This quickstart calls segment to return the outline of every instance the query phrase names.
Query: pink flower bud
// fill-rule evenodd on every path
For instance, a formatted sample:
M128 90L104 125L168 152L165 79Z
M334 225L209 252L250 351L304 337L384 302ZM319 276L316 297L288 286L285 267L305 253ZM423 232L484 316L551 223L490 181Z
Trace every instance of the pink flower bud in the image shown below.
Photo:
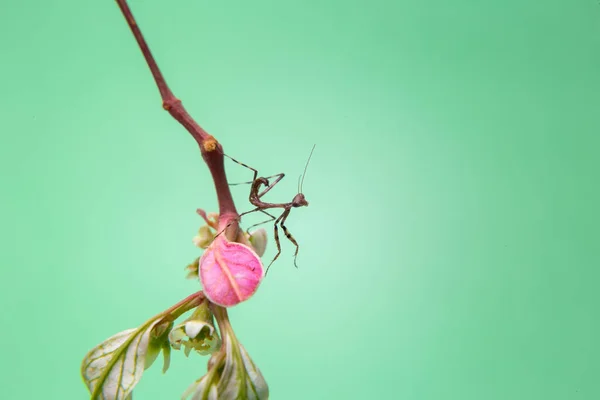
M228 241L224 234L220 234L205 251L199 262L199 273L205 294L211 302L226 307L234 306L250 298L256 291L264 275L263 267L259 256L249 247L243 244Z

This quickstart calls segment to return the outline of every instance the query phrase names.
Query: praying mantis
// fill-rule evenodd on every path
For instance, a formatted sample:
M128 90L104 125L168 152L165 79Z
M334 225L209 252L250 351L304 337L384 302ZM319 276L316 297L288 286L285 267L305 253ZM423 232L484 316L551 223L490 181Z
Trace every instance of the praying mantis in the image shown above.
M248 182L237 183L229 185L251 184L249 199L250 203L256 207L251 210L238 215L238 219L245 215L255 212L260 212L268 216L269 219L253 225L248 228L248 232L253 227L269 222L274 220L274 236L277 247L277 253L266 268L267 273L269 268L281 253L278 225L281 227L287 239L291 241L296 247L294 255L294 266L298 268L296 260L300 246L284 224L293 208L305 207L309 204L302 192L302 187L307 168L314 150L315 146L313 146L304 169L303 174L299 177L298 186L298 192L290 202L284 203L275 203L263 202L262 197L268 192L279 182L284 178L285 174L281 173L267 177L258 177L258 171L255 169L227 155L223 154L236 163L241 165L253 171L253 180ZM272 209L283 209L283 212L277 217L266 211ZM270 178L276 178L271 185L269 181Z

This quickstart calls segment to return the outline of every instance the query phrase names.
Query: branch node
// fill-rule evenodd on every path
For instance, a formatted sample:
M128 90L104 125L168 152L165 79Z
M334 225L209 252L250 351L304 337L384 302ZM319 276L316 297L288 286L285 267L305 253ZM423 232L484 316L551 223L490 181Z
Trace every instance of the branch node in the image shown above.
M203 147L206 152L211 152L216 150L218 145L218 141L211 135L209 137L205 139L203 143Z
M174 98L171 98L164 100L162 106L164 110L169 111L174 107L182 103L181 102L179 99L172 97Z

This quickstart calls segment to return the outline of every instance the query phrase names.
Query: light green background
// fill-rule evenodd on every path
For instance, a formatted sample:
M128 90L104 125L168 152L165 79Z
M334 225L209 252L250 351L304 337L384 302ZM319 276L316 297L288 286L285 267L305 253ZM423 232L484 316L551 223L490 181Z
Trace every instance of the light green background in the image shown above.
M175 94L198 121L221 141L227 153L269 174L284 172L289 175L268 197L274 201L290 201L311 146L317 144L303 190L311 206L292 212L288 226L301 245L298 271L293 267L289 242L254 298L230 311L237 334L269 382L273 399L412 399L417 400L600 399L599 293L600 4L594 0L533 1L351 0L273 1L131 1L131 6ZM153 80L114 1L3 1L0 7L1 252L0 261L1 340L0 375L2 399L86 399L88 395L79 375L80 360L91 347L118 331L136 326L199 288L197 281L184 280L183 267L199 254L190 241L202 221L194 212L198 206L216 212L216 199L210 177L193 140L162 108ZM158 367L148 370L135 392L138 400L175 399L205 370L206 358L174 354L171 370L163 377ZM248 179L248 171L229 162L230 181ZM234 190L240 211L249 209L246 186Z

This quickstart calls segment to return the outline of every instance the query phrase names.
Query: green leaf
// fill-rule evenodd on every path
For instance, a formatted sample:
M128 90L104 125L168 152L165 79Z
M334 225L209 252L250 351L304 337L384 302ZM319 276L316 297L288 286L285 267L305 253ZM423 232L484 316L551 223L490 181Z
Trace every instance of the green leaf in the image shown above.
M213 354L209 362L207 374L192 384L182 395L182 400L187 400L191 395L191 400L216 400L221 399L268 400L269 396L268 387L260 371L253 362L244 348L237 340L234 334L225 330L223 341L225 346L217 353Z
M164 357L163 373L169 368L170 358L170 349L169 334L173 327L173 322L183 314L205 302L204 294L200 291L187 297L145 323L139 328L126 330L111 337L90 351L85 357L82 363L81 372L84 381L91 393L91 400L132 400L132 391L141 378L143 371L152 365L162 349Z
M163 373L165 373L169 367L170 363L170 352L171 348L168 339L170 332L173 327L173 322L166 318L160 323L155 325L151 333L150 341L146 355L144 369L148 369L153 364L162 349L164 357Z
M91 400L126 400L131 399L132 392L135 386L140 380L146 364L146 358L150 349L150 358L156 358L157 352L164 347L164 342L168 340L168 333L173 323L162 315L158 318L147 322L139 328L125 330L111 337L90 351L84 359L81 368L81 374L91 393ZM167 354L165 354L165 362L167 362ZM148 366L155 360L151 359Z

